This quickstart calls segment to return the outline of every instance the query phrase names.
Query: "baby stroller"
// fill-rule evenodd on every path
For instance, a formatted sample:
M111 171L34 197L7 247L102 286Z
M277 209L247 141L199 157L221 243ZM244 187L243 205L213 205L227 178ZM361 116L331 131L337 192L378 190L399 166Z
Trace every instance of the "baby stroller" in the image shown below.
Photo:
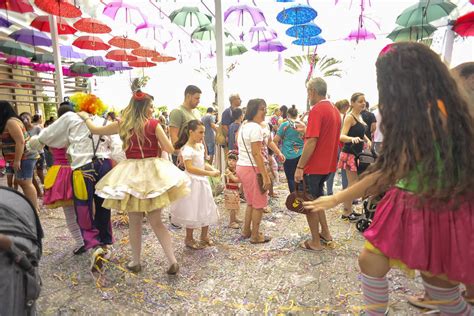
M35 303L40 294L41 284L38 267L42 252L42 244L43 232L35 209L31 203L20 193L6 187L0 187L0 309L0 314L5 315L36 315Z

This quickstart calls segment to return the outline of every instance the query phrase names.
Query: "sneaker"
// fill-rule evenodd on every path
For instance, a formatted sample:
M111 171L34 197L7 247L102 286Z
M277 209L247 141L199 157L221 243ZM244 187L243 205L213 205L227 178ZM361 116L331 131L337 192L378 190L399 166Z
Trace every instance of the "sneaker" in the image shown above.
M86 249L84 245L81 246L73 250L73 254L75 255L79 255L87 251L86 250Z
M352 212L351 214L347 215L341 215L341 219L344 220L349 220L350 222L354 222L358 220L362 214L357 214L359 213Z

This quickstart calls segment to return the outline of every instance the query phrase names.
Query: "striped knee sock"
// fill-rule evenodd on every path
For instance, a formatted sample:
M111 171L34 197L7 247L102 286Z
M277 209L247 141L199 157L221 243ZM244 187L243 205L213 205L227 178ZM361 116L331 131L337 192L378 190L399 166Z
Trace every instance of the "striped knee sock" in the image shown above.
M443 301L438 305L437 305L442 315L455 315L470 316L474 315L474 312L469 304L462 298L460 290L458 285L451 288L442 288L434 286L424 281L423 280L423 284L427 293L433 300L438 301Z
M381 278L373 277L363 274L361 274L362 286L364 301L366 305L366 315L384 315L387 309L388 301L389 300L388 293L388 281L386 277Z
M84 245L84 241L78 224L77 221L76 214L73 206L64 206L63 209L65 216L67 227L76 244L76 247L80 247Z

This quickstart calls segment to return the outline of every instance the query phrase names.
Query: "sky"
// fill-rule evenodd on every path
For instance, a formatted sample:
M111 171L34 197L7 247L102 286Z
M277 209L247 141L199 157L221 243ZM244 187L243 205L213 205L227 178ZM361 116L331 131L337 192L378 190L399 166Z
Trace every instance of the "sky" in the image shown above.
M375 63L378 53L383 47L392 41L385 37L395 26L396 17L407 7L418 1L412 0L371 0L369 5L369 0L338 0L337 6L334 0L310 0L309 4L318 11L318 15L314 21L322 30L321 36L328 41L317 48L318 55L336 58L342 62L338 67L342 70L342 78L327 78L329 96L332 100L349 99L353 92L364 92L370 104L376 104L378 97L376 84ZM144 90L154 96L156 106L166 105L171 109L181 105L185 87L190 84L196 85L202 89L201 106L211 106L214 100L211 82L203 72L196 71L202 68L213 76L216 72L216 59L209 56L215 48L215 44L211 42L191 43L189 35L194 28L187 28L183 31L174 25L146 0L136 0L132 2L140 6L147 15L149 22L162 25L166 30L170 30L174 38L165 49L154 39L153 34L142 32L135 34L132 25L128 25L118 18L116 22L102 16L102 20L113 26L114 34L123 33L130 37L139 39L144 46L155 47L163 54L182 58L182 62L161 63L155 67L135 70L110 77L92 79L92 90L110 106L116 109L120 109L126 106L130 98L130 80L143 74L150 77L150 81ZM297 74L287 74L280 65L279 59L304 54L308 49L290 43L294 39L284 34L288 26L280 23L275 19L278 13L292 4L278 3L274 0L255 0L256 5L264 12L268 26L276 30L278 34L278 38L288 49L280 53L258 53L249 48L256 43L244 42L249 51L241 56L224 57L224 67L236 63L234 70L225 78L224 85L226 103L224 107L228 106L228 96L232 93L239 93L245 105L249 99L258 97L266 100L267 104L296 105L300 109L305 109L306 91L304 84L309 68L303 70ZM457 37L454 44L451 66L474 59L474 39ZM360 1L365 1L365 27L377 35L375 40L355 42L343 40L351 31L357 28L360 11ZM160 0L155 2L167 14L176 9L186 5L198 6L202 12L208 13L200 1ZM439 53L444 52L447 18L434 23L438 28L433 37L432 48ZM246 34L252 25L247 17L243 26L237 25L230 20L223 26L238 39L238 35L242 33ZM474 6L468 4L468 0L453 0L460 9L452 13L452 18L473 10ZM242 4L253 5L252 1L222 0L223 12L233 5ZM90 4L89 13L101 17L102 5ZM214 0L203 0L211 11L214 7ZM294 3L307 3L307 1L297 1Z

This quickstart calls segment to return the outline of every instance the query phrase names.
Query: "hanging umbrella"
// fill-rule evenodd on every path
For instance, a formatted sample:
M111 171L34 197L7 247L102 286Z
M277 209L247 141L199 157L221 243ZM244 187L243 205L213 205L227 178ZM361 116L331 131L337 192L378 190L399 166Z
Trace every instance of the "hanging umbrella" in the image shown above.
M94 76L106 77L111 76L115 74L115 72L110 70L104 69L100 69L93 73Z
M303 38L299 38L293 41L292 43L297 45L304 46L314 46L322 44L326 42L324 39L318 36L314 36L316 37Z
M252 21L254 26L263 21L266 25L266 20L262 10L256 7L252 7L247 5L238 5L236 6L232 6L228 8L224 14L224 21L227 22L230 17L234 18L238 22L235 24L243 26L244 24L244 17L247 13Z
M133 55L148 58L160 56L160 53L155 50L155 49L140 47L140 48L132 50L131 52Z
M43 32L50 32L49 16L37 16L29 25ZM74 34L76 33L76 29L69 25L66 20L62 18L58 18L57 26L58 34L61 35L65 35Z
M466 14L458 18L455 22L452 29L461 36L474 36L474 11Z
M360 40L367 40L376 39L376 38L375 34L369 31L365 28L359 28L350 32L350 34L344 39L350 41L354 40L357 42Z
M242 44L240 43L236 43L230 42L232 43L227 43L225 46L225 54L226 56L230 56L241 55L248 51L246 47Z
M103 58L102 56L90 56L83 60L84 64L92 66L105 67L106 67L107 63Z
M430 24L424 25L418 25L406 27L397 26L387 37L395 42L404 41L416 41L428 37L438 29Z
M9 22L9 20L5 18L0 16L0 27L5 27L7 28L11 26L12 24L13 23Z
M52 63L54 62L54 58L52 54L48 53L43 53L45 54L36 54L31 58L31 62L40 63L38 64L47 63Z
M277 41L273 40L275 41L262 41L255 45L252 49L259 52L280 52L287 49L281 42Z
M4 39L0 39L0 51L6 54L16 56L33 57L35 53L34 52L29 46L26 46L11 40Z
M33 12L34 10L32 6L30 5L28 0L3 0L1 1L0 2L0 9L4 9L8 11L12 11L20 13L26 13Z
M163 26L162 25L145 22L139 25L135 28L135 33L138 33L138 31L146 30L146 36L148 36L148 33L152 31L153 33L153 39L156 40L162 44L167 43L169 43L173 38L172 32L168 30Z
M11 38L19 42L25 43L34 46L52 46L52 42L50 38L45 34L41 32L29 29L21 29L16 31L15 31L8 35Z
M103 14L109 17L114 20L120 20L124 19L127 24L139 25L140 24L147 21L147 19L138 6L131 5L122 1L114 1L106 5L103 11Z
M69 69L73 72L79 74L83 74L92 73L97 70L96 69L95 67L87 65L82 62L76 62L71 65Z
M294 25L305 24L311 21L317 17L317 11L309 5L298 4L283 10L277 15L277 19L280 23Z
M277 38L277 32L272 29L265 26L254 26L252 27L251 27L249 32L250 36L250 41L253 42L254 40L255 35L257 39L257 43L261 41L268 41Z
M125 65L121 62L110 62L112 63L108 63L107 67L106 65L106 70L115 71L119 71L130 70L134 68Z
M81 58L85 57L85 55L77 52L75 51L74 50L72 46L63 45L61 46L60 47L60 55L65 58L73 59L77 58Z
M396 22L398 25L405 26L409 26L422 25L439 19L448 16L457 6L451 2L446 0L421 0L416 4L411 6L406 9L397 17Z
M5 61L5 63L13 65L26 66L33 66L33 63L31 63L30 59L26 57L20 56L9 56Z
M183 7L174 11L169 15L170 21L175 24L185 27L188 26L192 27L194 21L194 25L203 26L211 23L212 17L201 12L199 10L197 7ZM189 20L189 26L188 22Z
M126 50L112 50L108 52L105 57L108 59L118 61L135 61L139 58L135 57L137 56L129 55Z
M283 3L294 2L294 0L275 0L278 2Z
M167 56L159 56L157 57L153 57L151 60L154 62L168 62L175 61L176 59L175 57Z
M318 35L322 32L321 28L312 22L308 23L299 25L295 25L286 30L286 35L293 37L300 38L304 38L313 37Z
M110 40L108 42L109 44L116 47L127 49L133 49L138 48L140 47L140 43L136 41L123 36L115 36Z
M103 34L108 33L112 31L112 29L104 23L96 19L90 18L81 18L72 25L78 30L84 32L96 34Z
M40 72L54 72L55 70L55 66L52 64L34 64L32 68L34 70Z
M156 63L150 62L145 58L140 58L135 61L128 62L129 66L136 67L145 68L149 67L153 67L157 65Z
M93 36L81 36L74 40L73 44L72 45L82 49L93 50L108 50L111 46L103 42L100 38Z
M192 39L201 40L214 40L215 38L215 27L213 24L210 24L199 27L198 27L191 33L191 37ZM224 30L224 35L227 37L232 36L229 32L225 31Z
M50 14L62 17L69 18L76 18L81 16L82 14L81 10L73 4L72 4L67 0L35 0L35 5L40 9Z

